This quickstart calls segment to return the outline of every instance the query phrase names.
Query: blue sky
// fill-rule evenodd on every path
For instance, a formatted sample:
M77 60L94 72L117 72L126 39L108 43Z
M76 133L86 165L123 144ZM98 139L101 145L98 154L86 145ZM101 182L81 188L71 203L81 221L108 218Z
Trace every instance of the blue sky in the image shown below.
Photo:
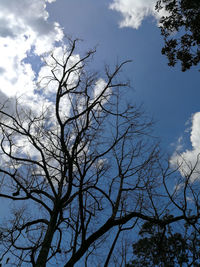
M166 152L172 154L176 149L181 147L181 152L187 153L188 159L192 160L198 151L200 144L200 120L198 115L200 110L199 101L200 97L198 68L194 68L184 73L180 71L180 66L173 68L167 67L167 59L160 54L163 43L157 23L158 14L154 12L155 0L40 0L12 0L6 1L0 0L0 18L1 22L0 35L1 54L0 73L0 94L3 101L8 97L13 98L24 94L24 103L35 109L40 106L42 101L46 101L44 97L37 93L37 73L40 72L41 64L40 57L46 52L52 51L59 41L64 41L64 34L80 38L84 40L81 44L81 50L85 51L89 48L97 47L97 52L94 59L93 68L101 73L105 64L113 65L118 61L132 59L132 63L125 67L123 76L131 81L132 89L127 97L130 102L138 104L143 103L144 109L155 121L154 135L160 138L162 146Z
M132 86L127 95L127 100L133 104L142 105L149 117L153 117L155 123L153 135L160 138L163 150L171 156L171 163L175 162L179 159L175 153L177 151L192 163L196 162L196 157L199 152L200 142L200 96L198 67L183 73L179 65L174 68L168 67L166 58L160 54L163 42L157 23L158 15L154 10L155 0L33 0L0 0L0 104L9 98L11 105L6 107L12 111L14 106L12 100L16 97L21 97L21 103L39 113L43 107L53 104L50 97L52 88L47 88L42 91L38 87L38 81L49 72L43 66L42 57L46 57L46 53L53 51L60 53L58 46L65 41L64 34L84 40L80 45L81 52L97 46L97 51L92 64L93 69L103 74L103 69L105 64L113 66L120 61L131 59L133 61L125 67L121 77L130 80ZM22 150L27 153L36 153L22 140L18 140L17 145L22 146Z
M58 21L63 28L65 33L84 39L83 48L92 47L98 44L98 48L95 60L95 66L97 70L102 68L104 63L113 64L118 60L132 59L133 63L126 67L124 76L129 78L133 87L132 98L133 102L144 104L144 108L149 115L153 117L156 123L154 134L161 139L161 143L167 153L172 153L176 148L178 140L183 137L182 142L183 150L191 149L190 132L187 128L192 126L191 117L196 113L200 111L200 103L199 76L198 67L190 70L185 73L181 72L179 64L176 68L170 68L167 64L167 60L161 53L161 49L163 45L163 40L160 34L156 19L150 7L154 7L155 1L149 0L116 1L72 0L58 0L48 6L49 18L53 21ZM120 10L120 5L124 4L124 9L128 10L133 13L135 10L136 18L126 27L119 27L124 18L128 14L108 8L115 2ZM137 9L141 14L143 12L149 16L143 16L137 29L135 27L139 19L137 17Z

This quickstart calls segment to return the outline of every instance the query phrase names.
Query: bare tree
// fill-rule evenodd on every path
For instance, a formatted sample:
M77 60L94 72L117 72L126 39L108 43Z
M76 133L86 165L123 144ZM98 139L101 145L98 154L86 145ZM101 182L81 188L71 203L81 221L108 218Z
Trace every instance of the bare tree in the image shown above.
M1 161L0 173L1 185L0 197L8 200L10 206L7 217L7 221L1 225L1 261L12 261L12 266L31 266L44 267L48 263L67 267L72 266L84 258L86 267L88 259L99 250L111 235L114 241L106 258L105 266L109 261L119 234L124 230L132 229L140 219L156 223L160 225L165 225L185 218L184 212L164 221L154 202L155 192L155 187L159 187L160 172L158 148L148 135L151 122L147 120L140 110L134 106L126 105L122 98L126 93L125 88L128 84L119 81L120 70L128 61L117 64L112 72L106 66L104 79L100 79L96 73L91 73L87 66L89 60L96 51L90 51L82 57L75 55L77 40L69 42L68 48L63 50L62 56L56 56L53 52L47 61L46 69L51 70L40 83L49 94L50 102L44 100L44 106L38 111L27 108L20 103L20 99L16 100L15 110L11 114L7 107L9 103L4 103L0 109ZM174 199L167 189L169 202L175 204ZM116 240L113 231L118 230ZM167 174L163 172L163 178Z

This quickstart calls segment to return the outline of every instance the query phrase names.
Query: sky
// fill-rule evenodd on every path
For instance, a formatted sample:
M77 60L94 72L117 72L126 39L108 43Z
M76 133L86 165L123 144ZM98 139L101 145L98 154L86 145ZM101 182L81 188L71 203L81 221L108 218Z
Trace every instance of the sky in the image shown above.
M195 164L200 146L200 103L199 72L197 67L183 73L179 64L174 68L168 67L166 58L161 53L163 42L158 25L158 21L161 14L157 14L154 9L156 0L33 0L0 0L0 106L8 100L6 106L10 111L14 110L16 97L20 98L21 104L39 113L44 106L53 106L51 95L53 87L42 88L41 77L48 75L50 70L44 67L43 60L49 60L48 54L52 51L59 56L62 52L60 45L67 49L66 36L83 39L80 45L80 53L97 46L97 51L92 66L94 70L103 73L104 65L108 63L112 68L117 62L125 60L133 60L124 69L120 77L130 80L131 86L127 95L127 100L132 104L143 104L143 108L149 116L155 120L153 135L159 138L162 149L170 156L172 165L180 161L180 155L193 164ZM187 172L187 165L182 164L181 174ZM27 143L24 149L30 150ZM75 55L73 59L77 60L79 56ZM104 82L100 79L99 86Z
M8 0L10 1L0 0L0 98L2 104L6 99L10 99L9 109L13 109L14 97L20 97L22 102L36 111L40 110L42 105L52 105L49 97L51 89L42 91L38 83L41 77L47 73L43 65L42 58L47 58L47 54L53 50L59 45L66 42L65 36L82 39L80 51L85 51L90 48L97 47L97 52L95 56L93 66L94 70L102 72L105 64L112 66L117 62L131 58L132 62L125 67L123 77L129 79L131 83L131 90L126 96L132 104L143 104L144 109L155 122L153 135L160 138L161 147L171 156L172 163L178 160L176 152L184 156L187 160L194 162L199 152L200 140L200 103L199 76L198 67L183 73L179 65L171 69L167 64L167 60L161 53L163 42L158 25L158 20L161 15L156 13L154 9L156 0L45 0Z

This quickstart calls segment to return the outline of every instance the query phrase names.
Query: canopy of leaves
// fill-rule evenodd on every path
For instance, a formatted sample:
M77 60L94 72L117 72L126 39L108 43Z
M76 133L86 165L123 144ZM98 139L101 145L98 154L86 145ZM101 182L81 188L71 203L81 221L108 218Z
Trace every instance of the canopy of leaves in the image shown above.
M162 50L162 54L166 55L169 61L168 66L175 66L176 62L181 62L182 71L186 71L192 67L198 65L200 61L200 0L159 0L156 5L156 9L158 12L163 8L167 14L160 19L161 34L164 38L165 44Z
M167 227L162 228L157 225L147 222L143 224L143 225L141 230L139 234L142 237L137 242L133 243L133 259L127 267L136 266L140 267L145 266L161 266L165 267L184 266L199 266L200 260L199 253L200 243L199 236L196 231L190 232L187 224L186 226L185 224L183 233L173 231L172 227L168 225Z

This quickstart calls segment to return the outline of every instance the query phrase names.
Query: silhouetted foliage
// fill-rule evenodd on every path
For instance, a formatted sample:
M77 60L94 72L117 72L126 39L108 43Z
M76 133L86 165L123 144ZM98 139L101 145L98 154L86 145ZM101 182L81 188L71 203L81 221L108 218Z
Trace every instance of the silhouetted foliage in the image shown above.
M151 223L147 222L143 224L139 234L141 238L137 242L133 243L133 258L131 262L126 266L129 267L135 266L139 267L146 266L146 267L157 266L169 267L182 266L199 266L200 262L200 237L199 232L192 229L186 224L184 226L182 225L183 230L184 231L180 232L180 224L177 228L178 232L174 232L172 226L168 225L164 227L160 227Z
M200 62L200 0L159 0L156 6L156 10L159 11L163 8L166 12L166 15L161 18L160 21L161 34L164 37L165 45L162 49L162 54L166 55L169 61L168 66L174 66L178 62L180 62L182 67L182 71L185 71L196 65Z

